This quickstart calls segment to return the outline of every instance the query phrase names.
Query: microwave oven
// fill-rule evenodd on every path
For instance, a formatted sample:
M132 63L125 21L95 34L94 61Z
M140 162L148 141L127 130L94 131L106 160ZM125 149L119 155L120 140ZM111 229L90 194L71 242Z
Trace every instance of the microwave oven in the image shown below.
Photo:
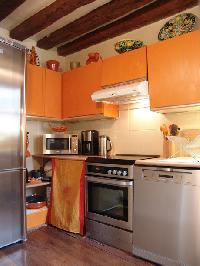
M58 154L78 154L78 135L76 134L69 134L61 133L57 133L55 134L44 134L43 137L43 154L51 155Z

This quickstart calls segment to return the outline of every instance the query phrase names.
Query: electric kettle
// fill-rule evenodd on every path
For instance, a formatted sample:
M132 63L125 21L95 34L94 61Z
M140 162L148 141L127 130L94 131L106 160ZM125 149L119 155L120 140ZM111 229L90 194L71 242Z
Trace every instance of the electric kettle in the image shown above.
M112 143L109 137L105 135L101 135L99 138L99 155L103 157L107 157L109 151L111 151L112 147Z

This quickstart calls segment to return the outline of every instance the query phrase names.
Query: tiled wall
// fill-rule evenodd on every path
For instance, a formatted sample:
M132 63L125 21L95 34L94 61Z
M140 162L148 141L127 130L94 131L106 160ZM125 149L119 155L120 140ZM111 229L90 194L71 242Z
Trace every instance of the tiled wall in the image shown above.
M163 143L163 139L162 134L160 131L160 125L164 123L168 125L168 126L173 123L178 124L181 130L188 129L200 129L200 112L188 112L180 113L160 114L155 112L151 112L148 108L134 109L130 108L125 110L124 106L122 111L120 109L120 118L116 120L108 120L88 121L80 122L72 124L68 124L69 130L71 132L80 134L80 130L94 129L98 130L101 134L105 134L109 136L113 142L113 153L126 154L158 154L162 155Z
M113 153L116 154L162 154L162 143L163 139L160 130L160 125L164 123L168 125L174 123L178 124L181 129L200 129L200 112L188 112L180 113L160 114L155 112L151 112L148 108L134 109L123 106L120 111L120 118L115 120L107 119L88 121L82 121L74 123L67 123L69 133L76 133L80 134L82 130L87 130L94 129L99 131L100 135L104 134L109 136L113 143ZM51 132L48 121L33 121L27 121L27 131L29 131L30 147L30 153L35 154L42 153L42 134ZM27 167L29 170L38 167L38 164L30 158L27 161Z
M51 131L49 125L49 123L45 121L29 120L26 123L26 131L29 132L29 150L31 154L42 154L42 135L46 133L50 133ZM26 159L26 165L29 171L30 170L39 168L39 165L37 161L32 159L32 157L30 157Z

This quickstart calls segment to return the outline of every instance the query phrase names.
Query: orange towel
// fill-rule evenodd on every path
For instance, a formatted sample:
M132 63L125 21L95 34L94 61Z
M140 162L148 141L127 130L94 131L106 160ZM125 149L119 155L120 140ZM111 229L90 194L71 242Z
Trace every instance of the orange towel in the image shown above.
M57 227L70 232L83 234L84 224L84 178L85 172L84 161L56 159L52 161L53 173L51 200L49 211L48 220L49 223Z

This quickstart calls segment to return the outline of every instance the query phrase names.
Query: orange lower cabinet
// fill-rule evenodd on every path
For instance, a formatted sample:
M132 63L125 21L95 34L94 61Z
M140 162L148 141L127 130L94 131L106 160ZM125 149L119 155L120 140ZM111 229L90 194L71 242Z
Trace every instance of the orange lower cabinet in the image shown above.
M47 215L48 209L47 207L44 207L40 209L27 209L26 211L27 227L28 230L31 229L39 227L45 224L46 224Z

